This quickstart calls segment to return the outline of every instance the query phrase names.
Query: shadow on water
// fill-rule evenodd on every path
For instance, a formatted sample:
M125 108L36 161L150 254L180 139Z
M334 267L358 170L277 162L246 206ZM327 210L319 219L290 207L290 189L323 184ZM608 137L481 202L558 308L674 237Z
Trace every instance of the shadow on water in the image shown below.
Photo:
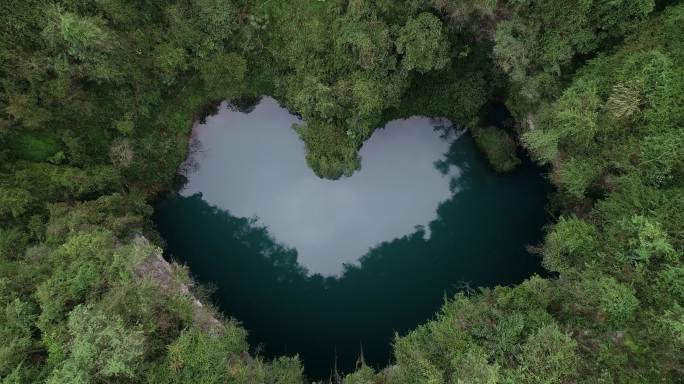
M279 244L257 220L232 216L229 211L210 206L199 193L186 197L174 195L161 202L155 212L155 220L161 233L167 242L168 257L186 264L201 283L211 283L217 287L212 299L226 314L238 318L249 332L250 343L265 357L300 354L310 378L328 377L337 357L337 365L343 373L353 370L362 347L367 364L380 368L390 362L391 342L395 333L403 334L432 317L442 304L445 296L450 296L467 285L471 287L515 284L535 273L543 273L538 260L526 252L525 246L541 241L541 228L546 219L543 207L549 187L536 167L528 163L512 175L496 176L489 170L467 135L452 143L449 151L434 166L447 175L451 166L460 169L460 174L452 179L452 197L439 205L436 218L425 228L420 226L411 234L376 245L355 264L347 264L340 276L311 275L297 261L297 250Z

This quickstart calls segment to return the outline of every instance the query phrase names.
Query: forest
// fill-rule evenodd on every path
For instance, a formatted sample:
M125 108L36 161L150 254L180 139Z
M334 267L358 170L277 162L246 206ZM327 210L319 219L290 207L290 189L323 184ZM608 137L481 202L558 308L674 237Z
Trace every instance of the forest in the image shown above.
M549 199L553 220L545 230L544 242L531 247L549 273L546 277L533 276L517 286L483 288L450 296L434 319L394 339L392 365L382 368L359 365L357 370L333 375L329 380L348 384L421 383L678 383L684 381L684 4L678 1L650 0L376 0L1 0L0 5L0 378L4 383L310 383L296 355L267 360L254 353L239 322L216 310L185 267L174 264L162 274L157 268L164 243L151 222L152 201L169 188L187 153L191 125L224 99L243 104L260 95L271 95L305 121L294 128L306 146L306 162L319 177L333 179L352 175L360 166L358 150L375 128L392 119L416 115L445 117L467 127L494 169L504 173L518 166L518 148L546 167L555 189ZM515 120L509 130L488 125L484 111L490 102L504 103Z

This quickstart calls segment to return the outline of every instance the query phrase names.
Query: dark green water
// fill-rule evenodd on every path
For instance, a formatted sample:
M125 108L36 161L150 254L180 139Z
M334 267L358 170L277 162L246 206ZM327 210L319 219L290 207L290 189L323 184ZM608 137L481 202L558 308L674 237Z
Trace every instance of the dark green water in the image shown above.
M178 191L157 204L155 218L159 230L167 242L167 256L188 265L195 278L216 288L213 299L226 314L240 320L249 332L249 341L264 357L299 354L312 378L328 377L336 360L340 371L352 371L362 347L366 362L379 368L391 361L391 343L394 333L403 334L434 316L446 297L466 287L514 284L541 270L538 259L526 253L525 246L539 242L546 217L544 206L549 188L539 169L528 163L512 175L498 176L492 172L468 135L457 135L446 121L418 117L390 122L384 129L378 130L362 148L362 170L349 178L333 181L319 179L306 167L302 144L290 125L298 120L267 97L250 114L222 108L194 130L197 149L186 165L188 182Z

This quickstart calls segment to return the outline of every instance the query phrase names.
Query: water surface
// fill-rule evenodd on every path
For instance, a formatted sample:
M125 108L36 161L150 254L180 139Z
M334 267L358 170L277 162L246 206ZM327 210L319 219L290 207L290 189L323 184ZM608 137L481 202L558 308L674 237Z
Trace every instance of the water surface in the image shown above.
M310 272L328 275L339 274L345 263L353 263L377 243L412 233L417 225L427 226L436 216L437 205L451 196L450 179L460 171L458 167L451 167L443 175L433 165L446 152L457 135L445 129L451 124L447 120L420 118L394 121L385 129L377 130L360 151L363 160L362 169L350 177L332 181L318 178L306 164L303 144L291 128L292 124L301 122L271 98L264 98L250 114L227 110L226 104L221 105L222 113L208 118L193 131L193 138L198 145L190 160L196 165L187 175L188 180L179 194L186 197L199 193L208 204L227 210L236 217L255 217L279 243L297 249L298 262Z
M352 371L362 350L366 362L379 368L390 362L390 343L395 332L403 334L433 316L446 296L469 287L514 284L540 270L539 260L525 252L526 245L539 243L545 216L543 207L549 188L537 168L527 163L516 173L499 177L490 170L468 135L460 135L444 120L419 117L394 121L376 131L361 149L362 169L351 177L333 181L318 179L306 165L303 145L290 125L299 121L271 99L266 97L248 114L221 106L219 113L194 128L197 151L190 156L186 185L160 203L155 212L156 224L167 242L167 256L188 264L195 278L216 288L213 299L227 315L238 318L249 332L249 340L265 357L300 354L309 375L315 378L327 377L336 361L341 371Z

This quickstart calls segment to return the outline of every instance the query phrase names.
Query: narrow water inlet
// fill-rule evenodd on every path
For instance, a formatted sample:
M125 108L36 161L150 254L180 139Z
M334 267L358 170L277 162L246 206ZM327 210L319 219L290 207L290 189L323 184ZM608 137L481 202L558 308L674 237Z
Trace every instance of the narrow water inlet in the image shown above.
M366 363L380 367L390 362L390 343L395 332L402 334L433 317L446 296L468 287L514 284L541 270L539 260L525 252L525 245L539 243L545 218L544 206L550 187L536 167L528 162L512 175L498 176L491 171L468 135L458 136L445 120L420 117L394 121L377 130L361 150L362 169L351 177L334 181L318 179L306 165L304 147L290 125L299 121L270 98L264 98L249 114L222 107L217 114L196 125L193 135L200 149L190 156L186 185L157 204L154 220L167 243L167 256L187 264L197 281L217 287L213 298L226 315L239 319L248 331L251 345L258 345L264 357L299 354L311 378L327 377L336 360L341 371L352 371L362 347Z

